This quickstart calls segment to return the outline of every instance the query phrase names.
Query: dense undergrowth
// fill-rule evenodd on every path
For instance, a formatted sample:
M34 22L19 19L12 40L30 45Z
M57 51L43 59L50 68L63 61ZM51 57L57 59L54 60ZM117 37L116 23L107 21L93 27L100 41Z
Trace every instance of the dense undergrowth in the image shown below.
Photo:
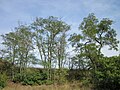
M52 79L49 79L48 75L47 74L47 70L37 68L26 68L24 71L24 72L19 73L16 67L16 72L13 79L12 78L11 76L7 76L7 75L11 75L11 71L6 72L4 72L8 70L2 71L3 73L0 74L0 88L4 88L7 84L8 81L13 81L15 83L21 83L23 85L44 85L59 84L57 85L63 84L69 82L74 83L76 80L78 83L82 83L83 86L87 86L88 88L92 83L93 88L96 90L119 90L120 88L120 64L119 66L120 61L120 57L104 57L99 63L99 67L94 74L93 72L92 74L92 70L74 70L76 69L72 70L62 69L63 70L56 69L52 70ZM95 82L93 85L92 82ZM91 77L91 75L93 76L95 77Z

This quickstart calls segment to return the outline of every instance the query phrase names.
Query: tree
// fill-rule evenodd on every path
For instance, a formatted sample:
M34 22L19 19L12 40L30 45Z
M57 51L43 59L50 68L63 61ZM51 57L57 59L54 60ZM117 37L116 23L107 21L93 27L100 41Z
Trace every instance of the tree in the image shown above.
M9 61L12 65L13 66L9 68L13 69L10 71L12 71L11 75L12 73L12 78L14 78L14 69L15 61L17 53L16 54L17 50L17 42L15 38L16 38L16 36L14 32L10 32L10 33L3 35L1 35L3 40L2 44L5 46L5 50L1 50L5 52L4 53L5 55L3 57L4 59Z
M105 46L109 46L109 49L119 50L117 49L119 41L116 39L116 35L117 35L115 30L113 29L111 25L113 24L113 21L107 18L103 18L103 19L99 21L93 13L92 13L88 15L88 17L84 18L82 22L79 27L79 28L81 32L81 34L75 34L71 35L70 39L69 39L71 42L73 46L74 47L75 47L78 52L79 50L79 53L83 55L86 59L90 60L91 61L87 64L89 64L93 72L92 71L93 75L93 79L95 79L95 74L94 74L97 69L99 68L99 64L100 58L104 57L103 56L103 52L102 54L101 49ZM96 80L92 80L95 82L96 82Z
M86 53L88 53L87 57L89 58L92 64L93 72L93 82L94 80L93 84L94 83L98 80L96 80L96 75L94 73L96 72L100 65L99 64L100 59L102 55L101 49L105 46L109 46L110 48L108 49L112 49L117 50L118 44L119 43L116 38L116 34L117 35L115 31L111 26L113 22L113 21L107 18L103 18L101 21L97 21L99 20L93 15L95 14L88 14L90 15L86 18L84 18L84 19L79 28L80 28L83 34L83 38L86 43L85 44L85 49Z
M59 69L61 68L63 63L62 63L65 57L65 52L66 54L65 50L66 44L66 33L70 28L71 27L64 22L60 20L56 17L51 16L46 19L42 18L36 18L36 19L31 25L32 31L33 29L34 36L34 40L35 44L38 49L40 57L40 61L42 62L44 68L48 69L48 75L50 80L52 78L51 74L52 75L51 71L53 67L56 67L57 62L58 64Z
M20 73L21 73L24 68L28 66L28 63L31 63L30 58L30 57L34 58L32 56L34 55L32 53L34 52L32 52L34 49L32 40L33 36L32 32L31 32L29 27L24 25L20 25L20 26L14 29L16 29L16 33L15 31L17 37L15 38L17 41L17 48L18 46L17 52L17 56L18 54L17 59L18 59L17 64L19 66L20 70L19 69ZM35 58L34 60L36 60Z
M12 65L11 70L12 68L11 72L12 70L12 78L14 78L15 70L16 66L19 67L19 72L21 73L24 68L28 66L28 63L31 63L30 58L34 55L30 53L32 52L31 51L35 48L33 48L32 38L32 34L29 28L27 27L29 26L21 25L15 28L15 32L11 32L7 34L3 35L2 34L3 41L2 43L6 49L1 51L6 51L5 54L5 55L4 59L8 60Z

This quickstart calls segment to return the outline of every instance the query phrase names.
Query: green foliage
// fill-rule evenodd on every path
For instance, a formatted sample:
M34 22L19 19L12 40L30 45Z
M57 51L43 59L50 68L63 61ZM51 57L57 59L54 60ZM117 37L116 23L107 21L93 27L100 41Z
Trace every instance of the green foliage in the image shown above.
M100 90L118 90L119 87L120 89L120 64L119 66L120 61L120 57L103 58L103 56L102 51L101 51L104 46L108 46L111 51L111 49L118 50L118 45L119 41L116 38L116 32L112 27L113 21L108 18L103 18L103 19L99 21L93 13L92 13L87 16L89 17L85 17L79 27L79 28L81 32L80 34L74 34L68 39L70 40L72 45L75 49L76 56L74 61L79 60L80 60L80 64L82 60L85 61L83 60L89 61L85 64L83 64L83 66L87 65L89 67L85 68L91 70L91 81L95 86L95 90L97 89ZM83 83L88 83L89 80L85 80L87 79L83 80ZM81 66L79 63L75 64L73 63L75 68L75 65ZM77 57L77 55L80 55L80 57Z
M45 84L47 79L47 74L42 72L36 71L37 72L33 71L28 71L30 72L25 72L21 74L19 73L18 75L17 73L13 81L15 82L19 82L23 84L24 85L38 85Z
M54 81L59 84L62 84L66 82L67 81L68 71L67 69L57 69L55 72L55 77Z
M98 90L104 89L105 90L118 90L119 87L120 89L120 64L119 66L120 61L120 57L113 57L107 58L108 57L104 58L100 61L100 65L95 73L95 79L92 80L95 80L96 84L95 82L95 85Z
M82 80L82 85L85 86L89 86L90 84L90 78L86 78Z
M0 75L0 89L4 88L7 84L7 77L5 73L1 74Z

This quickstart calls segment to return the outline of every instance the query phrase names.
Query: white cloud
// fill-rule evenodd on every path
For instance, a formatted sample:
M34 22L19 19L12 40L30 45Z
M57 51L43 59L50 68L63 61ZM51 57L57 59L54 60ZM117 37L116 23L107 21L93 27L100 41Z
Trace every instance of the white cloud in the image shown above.
M108 57L113 56L119 55L119 51L112 50L108 50L109 48L107 46L102 49L102 53L106 56L110 56Z

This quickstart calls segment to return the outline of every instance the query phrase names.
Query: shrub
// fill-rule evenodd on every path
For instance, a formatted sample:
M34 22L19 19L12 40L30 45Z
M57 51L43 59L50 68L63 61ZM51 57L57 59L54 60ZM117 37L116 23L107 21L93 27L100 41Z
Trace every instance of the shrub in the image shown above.
M7 84L7 77L5 73L1 74L0 75L0 89L4 88Z
M89 86L90 84L90 78L85 78L81 81L83 86Z
M37 72L33 71L27 71L29 72L25 72L20 74L20 73L15 75L14 82L19 82L23 84L24 85L39 85L44 84L47 79L47 74L42 72L36 71Z
M103 58L100 62L99 61L100 65L95 73L95 79L92 80L95 80L95 90L97 89L98 90L119 90L120 88L120 64L119 66L120 61L120 57L112 57L108 58Z
M55 72L55 77L54 81L56 81L56 83L61 84L65 83L67 80L67 76L68 74L67 69L57 69Z

